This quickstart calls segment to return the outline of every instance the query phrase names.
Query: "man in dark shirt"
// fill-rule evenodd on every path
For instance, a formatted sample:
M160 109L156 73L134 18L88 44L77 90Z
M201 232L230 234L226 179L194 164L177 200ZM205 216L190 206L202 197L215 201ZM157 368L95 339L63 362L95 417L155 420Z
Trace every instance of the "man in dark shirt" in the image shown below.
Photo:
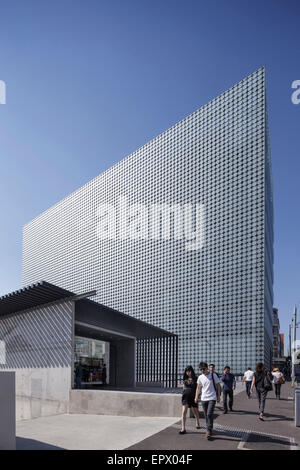
M233 408L233 391L235 390L236 386L236 382L235 377L234 375L230 373L230 368L229 366L225 366L223 376L222 374L221 380L223 384L223 408L224 410L223 412L225 415L228 411L227 402L227 398L229 395L229 407L230 411L233 411L232 406Z
M75 365L75 383L76 389L81 389L82 375L82 367L80 363L76 362Z
M102 381L103 385L106 385L106 379L107 375L106 368L106 364L104 364L102 370Z

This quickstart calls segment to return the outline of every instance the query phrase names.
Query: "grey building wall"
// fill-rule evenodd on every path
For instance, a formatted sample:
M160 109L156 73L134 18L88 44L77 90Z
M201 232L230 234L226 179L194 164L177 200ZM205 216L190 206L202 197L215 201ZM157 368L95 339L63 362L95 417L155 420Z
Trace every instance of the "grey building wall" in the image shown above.
M69 393L71 386L72 340L73 328L73 301L63 301L30 309L0 318L0 339L5 349L5 363L0 363L0 371L15 371L16 379L16 416L18 420L68 412Z
M199 360L213 361L220 371L227 362L235 373L242 372L257 361L270 362L272 343L273 253L273 210L271 166L266 105L265 69L261 68L148 143L28 223L23 230L23 284L27 285L42 278L77 293L97 289L96 301L175 333L179 334L179 372L188 364L198 365ZM141 235L135 239L100 240L97 236L97 210L100 204L113 204L117 209L121 195L128 197L128 204L145 204L148 208L153 204L203 204L205 216L203 227L203 246L197 250L186 250L186 239L147 239ZM147 221L139 224L142 235Z

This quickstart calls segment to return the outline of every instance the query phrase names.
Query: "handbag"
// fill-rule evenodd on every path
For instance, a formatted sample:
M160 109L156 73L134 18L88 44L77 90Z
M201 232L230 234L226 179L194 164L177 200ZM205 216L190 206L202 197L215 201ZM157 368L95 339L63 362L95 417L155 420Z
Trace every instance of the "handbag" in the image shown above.
M284 384L285 382L285 380L283 376L281 376L277 378L276 383L277 384Z
M267 371L266 373L263 381L263 384L264 390L268 392L273 390L273 387L268 375Z

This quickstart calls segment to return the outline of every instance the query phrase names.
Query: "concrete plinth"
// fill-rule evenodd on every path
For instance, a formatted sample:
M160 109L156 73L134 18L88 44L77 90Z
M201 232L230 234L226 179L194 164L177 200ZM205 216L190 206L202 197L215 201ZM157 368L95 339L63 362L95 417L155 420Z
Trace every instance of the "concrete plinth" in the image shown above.
M123 416L130 416L135 417L139 416L152 417L181 417L181 394L129 392L118 391L86 390L73 390L70 392L69 413L73 414L114 415Z

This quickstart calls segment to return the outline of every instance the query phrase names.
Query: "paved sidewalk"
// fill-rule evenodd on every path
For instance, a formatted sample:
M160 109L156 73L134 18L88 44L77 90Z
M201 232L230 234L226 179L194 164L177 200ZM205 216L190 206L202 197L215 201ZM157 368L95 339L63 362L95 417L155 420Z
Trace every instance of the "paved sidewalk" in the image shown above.
M158 418L97 415L72 415L64 414L21 421L17 423L17 427L16 431L17 437L17 450L61 450L65 449L72 450L122 450L158 432L176 422L179 418L162 417Z
M248 399L244 391L236 395L234 399L234 411L224 415L218 404L215 411L214 433L211 441L206 440L203 414L200 407L201 430L195 430L195 419L187 418L187 435L178 435L181 426L179 421L158 433L130 447L130 450L154 449L159 450L192 450L203 449L224 450L228 449L261 450L298 450L297 445L300 445L300 428L294 426L294 401L290 399L295 394L289 382L282 386L282 399L276 401L274 391L268 393L265 411L265 422L258 420L258 401L254 391L252 399Z

